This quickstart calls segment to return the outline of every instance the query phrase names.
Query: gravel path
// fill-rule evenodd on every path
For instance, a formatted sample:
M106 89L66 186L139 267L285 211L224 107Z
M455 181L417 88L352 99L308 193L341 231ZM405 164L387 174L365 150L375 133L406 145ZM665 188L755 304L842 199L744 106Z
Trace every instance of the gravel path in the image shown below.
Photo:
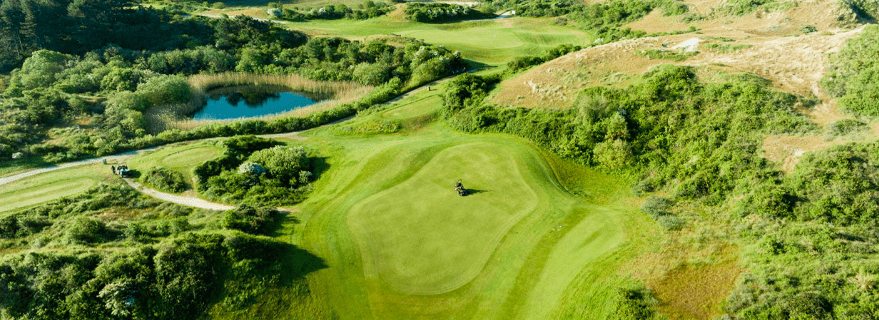
M130 179L123 179L127 184L142 193L151 197L161 200L189 207L222 211L232 209L235 207L233 206L207 201L196 197L190 197L171 194L148 188L137 182Z

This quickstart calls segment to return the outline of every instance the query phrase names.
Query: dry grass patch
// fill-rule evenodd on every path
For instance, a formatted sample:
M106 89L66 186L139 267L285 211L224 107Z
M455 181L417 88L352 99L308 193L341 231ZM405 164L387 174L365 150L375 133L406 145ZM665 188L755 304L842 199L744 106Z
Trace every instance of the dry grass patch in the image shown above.
M152 133L156 133L170 129L188 130L206 124L220 122L233 122L239 120L192 120L189 116L198 111L205 103L209 93L220 88L245 85L264 86L279 86L294 91L331 97L322 102L307 107L295 109L285 113L259 117L266 120L285 117L298 116L303 116L316 112L326 110L341 104L355 101L372 91L373 87L351 82L316 81L292 74L286 75L265 75L241 73L225 73L212 75L193 75L188 79L192 92L192 97L189 103L151 107L143 114L148 122L148 130Z
M659 310L670 319L713 319L722 314L720 307L729 293L734 287L739 274L743 271L735 260L719 263L719 264L703 266L683 265L671 271L664 277L650 285L660 302Z

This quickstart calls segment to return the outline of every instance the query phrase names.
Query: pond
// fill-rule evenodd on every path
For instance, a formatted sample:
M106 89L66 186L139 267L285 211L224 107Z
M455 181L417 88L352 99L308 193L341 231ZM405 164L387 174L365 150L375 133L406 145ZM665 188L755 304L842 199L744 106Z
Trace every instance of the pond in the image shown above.
M292 92L288 88L279 86L236 86L217 89L208 92L206 104L192 116L194 120L218 120L248 118L277 114L312 105L327 99L328 95L299 92Z

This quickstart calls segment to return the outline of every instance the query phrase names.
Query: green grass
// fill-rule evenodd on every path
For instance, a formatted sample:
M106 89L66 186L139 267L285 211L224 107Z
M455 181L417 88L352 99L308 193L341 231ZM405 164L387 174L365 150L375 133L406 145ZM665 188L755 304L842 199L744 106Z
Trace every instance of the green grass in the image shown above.
M102 181L114 178L108 165L93 164L57 170L28 177L0 186L0 213L11 212L34 206L63 197L78 194Z
M207 160L214 158L220 155L222 149L211 142L199 142L195 143L189 143L167 146L154 152L136 157L128 161L129 167L142 172L153 166L160 166L168 168L183 174L185 180L191 183L193 182L192 178L191 169Z
M429 24L406 21L392 15L373 19L360 21L344 20L296 22L286 24L294 29L314 34L336 36L354 39L359 39L373 35L392 34L421 39L430 44L443 45L454 51L461 51L463 58L494 66L502 66L514 57L528 55L542 55L545 50L563 44L585 45L593 40L593 36L583 31L568 27L552 25L550 19L524 18L514 18L483 21L468 21L445 24Z
M46 162L39 158L25 158L23 159L19 159L0 162L0 177L7 176L31 170L36 169L49 165L50 164Z
M330 168L322 173L310 198L300 206L299 224L286 224L280 236L324 259L329 267L308 276L311 294L294 299L295 292L275 292L270 299L286 302L267 312L262 304L258 313L309 318L376 319L436 318L523 319L570 317L600 319L611 315L616 287L628 279L619 269L633 257L654 244L656 225L638 211L624 182L555 157L524 140L500 134L468 135L453 132L434 122L421 129L388 135L338 136L333 128L317 130L303 143L325 155ZM406 121L436 112L440 102L436 92L422 91L383 110L353 122L368 122L377 119ZM477 192L461 198L452 190L456 179L463 179L466 187Z

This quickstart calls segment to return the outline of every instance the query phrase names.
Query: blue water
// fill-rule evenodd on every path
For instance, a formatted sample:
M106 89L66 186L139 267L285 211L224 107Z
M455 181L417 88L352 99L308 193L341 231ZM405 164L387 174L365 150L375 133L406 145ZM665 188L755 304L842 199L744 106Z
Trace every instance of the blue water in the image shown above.
M318 100L307 97L302 94L294 92L272 92L260 91L240 90L235 92L212 95L208 97L206 105L192 117L196 120L218 120L256 117L281 113L291 110L315 104Z

